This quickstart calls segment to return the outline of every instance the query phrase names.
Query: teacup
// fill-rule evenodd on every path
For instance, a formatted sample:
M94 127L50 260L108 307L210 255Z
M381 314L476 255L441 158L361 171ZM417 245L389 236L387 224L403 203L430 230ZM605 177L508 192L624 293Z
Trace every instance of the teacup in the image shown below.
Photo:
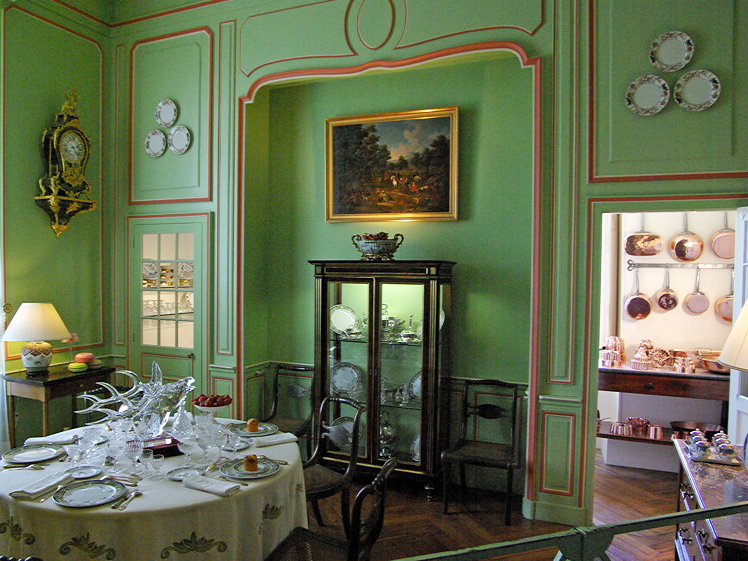
M710 456L710 444L706 440L702 440L694 443L691 447L691 456L694 458L706 458Z

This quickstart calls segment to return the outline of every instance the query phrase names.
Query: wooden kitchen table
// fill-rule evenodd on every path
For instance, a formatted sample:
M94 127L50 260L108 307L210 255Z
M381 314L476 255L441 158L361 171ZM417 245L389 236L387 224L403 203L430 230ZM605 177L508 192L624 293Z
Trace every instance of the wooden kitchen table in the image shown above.
M66 364L50 367L48 375L42 376L28 377L25 371L1 375L5 382L8 405L9 435L11 448L16 446L15 423L15 397L22 397L42 402L42 424L43 436L47 436L49 432L48 404L50 400L60 397L71 396L72 400L72 426L76 425L76 395L86 391L91 391L100 387L96 384L101 381L109 381L109 377L115 369L109 366L103 366L99 368L75 373L69 372Z

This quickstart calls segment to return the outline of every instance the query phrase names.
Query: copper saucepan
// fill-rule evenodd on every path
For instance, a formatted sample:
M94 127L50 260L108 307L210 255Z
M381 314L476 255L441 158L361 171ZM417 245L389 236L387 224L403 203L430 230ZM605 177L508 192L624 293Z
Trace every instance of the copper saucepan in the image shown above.
M670 268L667 266L665 274L665 285L654 294L654 303L663 311L669 311L675 309L678 304L678 295L670 288L669 284L670 278L669 274Z
M699 290L700 270L698 266L696 269L696 274L695 289L685 297L683 305L686 310L692 314L698 315L706 311L709 307L709 299L704 293Z
M626 299L624 306L626 313L629 317L635 320L642 320L649 316L652 309L651 301L647 295L639 291L639 269L637 265L635 272L635 291Z
M725 259L732 259L735 255L735 231L728 227L727 211L724 214L724 228L714 233L711 239L711 247L713 252L719 257Z
M677 260L683 262L692 262L699 258L703 250L703 241L699 236L688 229L688 213L684 213L684 231L674 236L670 241L670 251L672 256Z
M661 252L663 248L663 241L660 235L645 231L644 222L644 212L641 215L641 224L640 231L629 235L625 241L625 252L630 255L635 256L650 256L655 255Z
M730 293L722 296L717 299L714 306L714 310L718 317L727 322L732 322L733 316L733 302L734 280L734 270L731 274L731 278Z

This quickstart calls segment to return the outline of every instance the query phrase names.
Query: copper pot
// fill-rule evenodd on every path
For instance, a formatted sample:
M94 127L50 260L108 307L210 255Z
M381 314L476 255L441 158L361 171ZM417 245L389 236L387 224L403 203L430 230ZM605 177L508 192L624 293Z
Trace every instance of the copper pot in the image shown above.
M727 211L724 214L724 228L714 233L711 239L711 247L713 252L719 257L725 259L733 259L735 255L735 231L728 227L727 218Z
M670 311L676 308L678 304L678 299L677 295L669 286L669 282L670 278L669 273L670 270L668 266L665 273L665 283L664 287L657 291L654 296L654 303L663 311Z
M645 231L644 224L644 212L641 215L641 226L640 231L627 236L624 246L626 253L633 256L649 256L656 255L662 251L663 247L663 240L659 235Z
M733 318L733 299L734 277L734 270L731 276L731 282L730 293L722 296L717 299L714 306L715 312L719 318L727 322L731 323Z
M651 313L652 307L651 301L647 295L639 291L639 278L638 273L639 271L638 266L635 270L635 292L629 295L624 305L624 308L628 316L635 320L645 319Z
M699 258L703 250L703 241L699 236L688 229L688 213L684 213L684 231L674 236L670 241L670 250L671 254L676 260L684 262L692 262Z
M685 296L683 305L686 310L692 314L698 315L709 309L709 299L704 293L699 290L700 270L697 266L696 271L696 278L694 291Z

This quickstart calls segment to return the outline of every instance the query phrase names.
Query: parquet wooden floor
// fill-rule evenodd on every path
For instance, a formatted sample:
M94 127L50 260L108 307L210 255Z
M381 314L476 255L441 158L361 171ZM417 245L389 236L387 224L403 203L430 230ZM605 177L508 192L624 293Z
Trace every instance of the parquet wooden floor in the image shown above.
M499 494L470 490L464 499L450 504L450 514L442 514L441 501L427 501L420 485L391 480L388 489L387 506L384 527L373 553L373 561L386 561L492 543L566 530L568 526L523 518L521 514L521 501L519 497L514 498L512 525L508 527L503 524L503 497ZM598 461L595 483L594 524L605 524L672 512L675 508L677 485L677 474L607 466ZM668 528L617 537L607 551L612 561L673 561L672 528ZM336 497L319 502L327 527L318 527L310 510L309 523L311 529L337 537L343 535L340 520L339 499ZM544 561L554 559L556 549L510 557L514 561Z

